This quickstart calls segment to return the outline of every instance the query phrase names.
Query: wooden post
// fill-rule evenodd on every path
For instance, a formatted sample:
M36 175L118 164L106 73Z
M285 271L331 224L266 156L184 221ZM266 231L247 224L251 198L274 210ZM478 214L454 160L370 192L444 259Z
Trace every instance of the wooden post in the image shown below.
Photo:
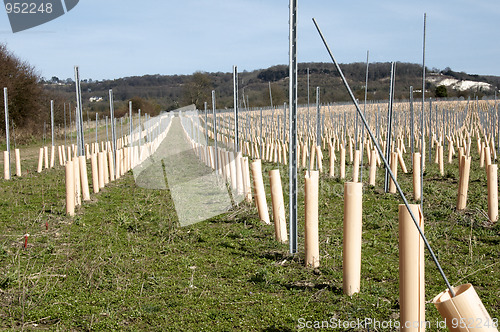
M251 188L250 175L249 168L248 157L243 157L242 160L242 170L244 181L244 190L245 198L248 203L252 202L252 197Z
M374 148L373 150L371 150L370 164L369 175L369 183L370 185L375 186L376 182L376 178L377 162L377 152Z
M361 151L357 150L355 151L354 152L353 166L352 175L353 179L352 182L359 182L359 172L360 156L360 152Z
M79 161L80 177L81 181L82 195L83 200L86 201L90 200L90 195L89 191L88 178L87 172L86 157L84 156L80 156L78 157Z
M276 240L282 243L287 243L287 233L285 215L285 208L284 204L280 173L278 169L269 171L272 202L273 216L275 231L275 236Z
M335 175L334 164L335 158L335 154L333 145L330 142L329 144L329 175L330 177L334 177Z
M73 161L69 160L66 164L65 168L66 172L65 174L66 194L66 214L72 216L74 216L75 212L75 199L74 170Z
M439 145L438 148L438 161L440 173L441 176L444 176L444 150L443 145Z
M44 153L44 163L45 169L49 168L49 163L48 152L48 148L46 145L43 149Z
M44 151L43 146L39 151L39 156L37 172L40 173L42 172L43 165Z
M115 179L115 170L113 158L113 153L112 151L108 151L107 153L108 159L108 168L107 166L109 177L109 181L114 181Z
M344 293L350 296L360 291L361 256L362 226L362 183L346 182L344 185L344 223L343 228L344 232L343 245L343 289Z
M463 156L460 165L460 173L461 175L459 181L458 195L457 200L457 210L461 210L465 209L467 200L467 196L469 177L470 169L471 157Z
M4 151L4 179L6 180L10 180L10 162L9 153L8 151Z
M407 174L408 172L404 161L403 154L403 153L398 147L397 151L397 155L399 164L404 174Z
M60 166L63 166L64 164L62 154L62 149L61 145L58 145L58 152L59 162Z
M96 193L100 192L99 191L99 180L98 163L97 152L96 154L95 152L91 154L91 160L92 178L93 192Z
M498 186L497 165L495 164L486 165L487 169L487 179L488 201L488 215L491 222L496 222L498 219Z
M424 243L405 205L400 203L399 208L399 271L400 285L399 283L400 322L401 330L421 331L425 331L425 278ZM419 225L422 230L424 229L423 217L420 210L420 205L411 204L410 208L413 214L418 220Z
M319 171L311 171L309 175L306 171L305 184L305 265L316 269L320 265L319 248L318 215L318 197Z
M74 175L75 181L74 179L75 187L75 205L80 207L81 203L81 184L80 169L78 157L74 157L73 159Z
M20 151L17 147L15 150L15 154L16 170L16 174L19 178L20 177L22 176L21 165Z
M391 154L391 158L390 163L391 171L393 172L395 179L397 179L398 161L398 153L396 152L392 152ZM391 177L389 180L389 193L396 193L396 186L394 181L393 181Z
M101 151L100 153L99 151L97 155L98 159L98 173L99 179L98 177L99 189L104 188L105 184L105 166L106 152Z
M415 201L421 200L421 157L420 153L416 152L413 155L413 196Z
M267 204L265 190L262 175L262 168L260 159L252 162L251 167L255 191L255 199L257 207L260 220L267 224L270 224L269 214Z
M346 157L346 151L344 147L342 146L341 145L340 152L340 169L339 171L340 179L345 179L345 175Z

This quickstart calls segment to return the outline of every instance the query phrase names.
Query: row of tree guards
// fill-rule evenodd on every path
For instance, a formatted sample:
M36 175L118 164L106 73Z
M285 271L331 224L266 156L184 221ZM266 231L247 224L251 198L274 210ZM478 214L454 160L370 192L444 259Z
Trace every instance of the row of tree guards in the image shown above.
M375 176L377 169L384 165L380 154L368 140L362 144L358 135L358 150L354 150L356 143L353 128L353 109L347 106L329 105L320 107L325 118L346 120L344 128L343 123L327 122L320 138L320 145L316 145L316 133L299 130L297 152L299 163L304 171L305 193L305 229L304 240L306 265L315 268L320 266L318 218L318 185L320 172L328 172L329 176L353 180L344 183L344 230L343 253L344 292L350 296L360 291L362 227L362 192L363 184L360 180L360 169L369 166L369 184L376 185ZM270 217L262 173L262 160L271 163L286 164L289 146L288 141L275 138L281 130L277 126L279 115L276 109L270 110L252 110L238 115L250 123L268 123L267 130L263 131L257 126L241 128L239 143L235 153L234 117L231 112L216 113L216 122L211 114L199 115L198 119L193 118L185 130L190 139L194 151L205 164L215 170L226 179L235 193L242 192L248 194L250 188L237 178L241 172L243 180L249 176L247 155L254 160L250 164L254 190L253 194L259 217L265 224L270 224ZM399 208L401 321L425 321L424 243L406 207L403 203ZM472 142L480 142L481 150L477 150L478 162L484 159L484 165L488 170L488 204L491 223L497 220L498 210L492 202L496 200L497 182L492 173L496 173L496 165L492 164L493 146L483 130L472 130L473 126L466 126L453 134L449 134L447 162L451 164L456 159L460 160L460 183L457 195L457 209L465 209L468 178L471 158ZM396 177L398 169L406 174L413 170L413 199L417 203L421 195L420 169L421 153L426 157L425 145L416 144L414 154L410 153L410 128L393 127L398 134L393 140L390 162L390 170ZM276 241L287 242L286 218L279 169L272 169L269 174L272 209ZM468 116L475 119L482 110L458 101L454 102L434 102L437 111L444 112L451 105ZM434 161L442 168L444 157L441 137L436 135L426 153L436 153ZM419 204L410 204L413 214L417 216L420 228L424 229L422 209ZM407 103L394 103L395 117L407 115ZM208 138L218 143L217 153L214 146L207 146L201 134L206 131ZM447 298L442 294L435 301L440 312L448 308L438 302ZM469 290L467 296L473 296L475 301L480 300L471 288L458 287L457 290ZM303 107L299 109L299 117L307 118L307 108ZM367 112L378 111L382 104L372 104ZM323 152L329 155L328 167L323 167ZM389 192L396 192L396 181L390 180ZM379 144L386 146L386 134L381 132ZM353 164L352 175L346 175L346 164ZM410 155L412 169L406 168L405 159ZM360 165L361 153L369 165ZM215 122L217 129L217 135L213 130ZM414 133L419 136L419 129Z
M65 165L66 175L66 213L72 217L75 212L75 206L81 205L82 198L85 201L90 200L88 175L87 174L87 160L90 160L93 193L97 193L106 185L112 181L117 180L130 170L140 166L146 160L152 156L165 138L170 128L171 122L171 115L160 115L159 121L149 120L140 125L129 135L118 138L113 134L114 140L88 145L84 145L86 154L80 156L75 146L67 148L69 158L65 160L64 148L59 149L60 162Z
M290 168L290 234L287 234L285 209L279 169L270 170L271 199L276 239L281 242L289 240L292 253L296 250L296 171L301 166L304 172L305 192L304 240L306 265L315 268L320 267L318 199L319 175L323 171L323 153L329 154L328 175L347 179L346 164L353 163L351 180L344 183L343 274L343 292L350 296L360 291L362 236L362 204L363 170L368 164L370 185L376 185L377 168L385 167L385 192L399 193L404 203L399 206L400 326L415 322L408 329L422 331L425 314L424 246L428 249L447 285L447 289L432 300L452 331L475 331L479 325L453 326L452 321L481 322L480 331L497 331L488 313L471 284L451 287L424 234L424 212L421 205L409 203L397 181L398 168L404 173L408 172L404 157L410 154L413 177L413 200L423 202L423 175L426 163L435 162L444 176L445 150L450 164L458 153L459 183L457 198L457 210L466 209L470 169L475 143L480 167L485 167L488 190L488 217L493 224L498 219L498 190L496 161L500 146L500 119L496 101L478 100L440 102L422 99L422 105L415 105L411 94L408 102L394 103L391 91L387 116L382 115L383 103L366 103L362 112L316 22L317 29L355 105L321 105L319 96L320 88L316 89L316 112L311 112L309 107L297 107L296 100L296 0L290 0L291 47L290 72L291 98L288 106L238 112L237 71L234 67L235 112L216 111L213 91L212 114L200 114L198 119L190 118L190 126L182 125L198 158L229 184L234 197L243 195L247 201L254 199L260 219L267 224L271 223L262 171L262 160L272 163L288 164ZM112 129L112 141L85 145L82 127L78 71L75 67L77 91L77 117L79 121L77 145L70 147L58 146L59 161L66 169L66 209L69 216L81 202L90 199L86 160L90 160L94 193L152 156L166 136L170 123L163 125L161 120L143 131L139 123L139 131L132 132L132 122L129 135L117 139L114 129L112 94L110 90ZM47 147L40 150L38 171L44 162L46 168L54 165L56 147L52 146L50 162ZM3 159L8 160L9 151L5 151ZM209 139L213 140L214 146L209 146ZM364 130L370 135L365 139Z
M376 185L376 170L384 166L388 173L386 191L393 193L402 192L397 183L397 172L409 173L404 159L410 159L413 176L413 198L415 202L422 201L422 177L426 162L435 162L444 176L445 148L449 164L458 158L459 180L457 199L457 210L466 209L470 169L473 155L477 152L479 166L486 169L489 222L498 220L498 186L496 165L500 127L497 103L486 100L427 101L421 105L414 105L412 97L407 102L391 103L389 116L382 115L383 103L366 103L362 114L356 100L353 105L320 104L318 88L317 93L316 111L312 113L309 107L298 107L296 117L296 165L304 170L305 194L305 265L315 268L320 266L318 212L318 199L319 173L326 172L332 177L352 180L344 183L343 289L348 296L360 292L363 169L368 166L368 184ZM241 112L216 111L214 101L212 114L200 114L198 119L190 118L192 124L184 129L198 157L229 183L234 196L243 195L247 201L252 201L252 189L260 220L267 224L271 223L262 173L262 161L287 165L290 153L290 123L287 119L287 106L265 109L247 109ZM40 149L37 171L54 166L57 155L66 172L66 210L68 215L74 215L76 206L90 197L87 162L90 161L93 193L97 193L108 183L117 179L152 155L165 138L170 127L169 117L167 123L147 121L132 133L132 122L129 135L117 139L112 125L112 140L98 143L66 146L53 146ZM423 211L419 204L403 204L399 206L400 286L401 322L425 320L424 237ZM432 300L444 318L451 319L458 317L492 321L470 283L446 290ZM279 169L269 171L272 209L276 240L284 243L288 241L284 200ZM4 178L10 178L9 151L4 151ZM365 140L357 123L361 117L371 137ZM16 175L21 176L19 149L15 149ZM328 153L329 164L324 168L323 154ZM351 175L346 174L346 164L353 164ZM214 146L208 146L209 138L215 142Z
M232 167L224 170L225 150L217 144L236 151L238 157L241 153L252 158L251 166L254 186L254 197L260 220L269 225L270 221L262 174L261 159L273 163L290 163L290 247L293 254L296 229L293 218L297 184L292 180L297 167L305 168L305 208L304 229L305 262L308 267L318 267L320 263L318 235L318 191L319 173L323 171L323 152L328 148L329 157L328 174L335 177L336 151L340 154L338 169L340 178L346 178L346 157L353 166L352 182L344 182L343 286L344 293L350 296L360 291L362 224L362 174L365 155L369 166L369 184L376 185L376 170L383 165L386 173L384 187L386 192L399 193L404 203L399 206L400 294L400 323L407 329L422 331L425 327L425 306L424 247L428 249L448 288L432 300L452 331L498 331L494 323L471 284L452 287L445 275L424 234L424 205L410 204L397 181L397 171L408 172L404 156L410 153L413 176L413 200L423 202L423 177L427 157L439 165L440 173L444 177L445 149L448 153L448 163L452 163L458 149L459 183L457 198L457 210L466 208L472 146L476 140L480 166L486 168L488 192L488 215L491 223L497 222L498 214L498 189L495 160L500 136L500 120L497 104L487 100L439 102L423 98L420 107L414 104L412 94L408 102L393 103L393 74L387 119L381 113L382 103L366 103L362 111L329 48L315 20L313 21L352 99L354 106L321 105L317 88L317 112L310 112L309 107L296 107L295 62L290 60L290 107L239 111L236 102L234 111L215 111L215 93L212 92L212 115L207 112L191 122L191 127L185 129L198 156L218 174L223 174L228 181L237 183L238 170L232 171ZM283 227L285 217L282 193L276 171L270 171L271 192L276 238L284 243L286 231ZM295 43L296 0L290 0L291 44ZM484 322L481 324L453 324L457 322ZM200 132L205 132L207 140L202 142ZM214 147L208 145L208 136L214 141ZM291 58L297 46L291 45ZM370 137L364 140L364 129ZM248 170L244 168L239 171L245 174Z

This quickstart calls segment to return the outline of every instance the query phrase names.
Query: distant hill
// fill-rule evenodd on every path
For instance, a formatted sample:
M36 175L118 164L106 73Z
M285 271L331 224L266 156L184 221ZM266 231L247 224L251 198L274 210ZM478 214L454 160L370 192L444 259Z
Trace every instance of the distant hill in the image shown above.
M108 113L108 90L113 89L117 112L125 113L128 107L128 100L134 98L134 109L141 103L143 110L153 115L163 110L170 110L194 103L202 110L205 101L211 109L211 89L216 90L217 108L233 108L233 90L232 73L212 73L198 72L191 75L150 75L121 78L113 80L95 81L90 80L82 82L82 92L84 107L92 112ZM240 102L242 106L258 107L270 105L269 85L270 83L274 106L288 102L288 65L277 65L268 68L239 73ZM446 88L440 88L437 96L443 97L443 93L449 97L492 96L500 87L500 77L472 75L447 69L441 70L427 70L426 96L436 97L436 87L443 84ZM320 87L321 102L334 102L349 101L348 96L333 65L329 63L300 63L298 73L298 104L307 104L307 74L308 68L310 86L309 97L310 103L315 103L316 86ZM396 63L395 99L408 99L410 86L414 86L415 98L421 96L422 80L422 65L408 63ZM373 63L369 65L368 100L386 100L389 95L390 63ZM340 65L356 97L363 101L364 97L365 75L366 67L364 63L353 63ZM74 82L54 79L44 82L45 89L56 92L68 100L74 100Z

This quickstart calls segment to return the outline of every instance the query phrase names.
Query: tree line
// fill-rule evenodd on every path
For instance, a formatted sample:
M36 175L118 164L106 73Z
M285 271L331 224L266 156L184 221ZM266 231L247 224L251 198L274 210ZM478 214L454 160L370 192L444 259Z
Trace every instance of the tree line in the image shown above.
M131 99L134 113L139 109L151 116L194 103L198 109L211 108L211 91L215 89L217 108L233 108L233 81L231 72L196 72L191 75L147 75L97 81L86 79L81 82L84 121L88 113L91 120L95 118L95 112L102 118L109 115L109 104L108 91L113 88L116 117L128 115L128 104ZM0 43L0 87L8 87L9 97L10 127L21 129L27 139L38 136L43 130L43 124L50 124L50 100L55 100L55 123L62 126L64 122L64 107L67 108L67 123L69 119L69 109L74 113L75 101L75 82L70 78L62 80L54 76L50 79L43 79L37 75L35 68L18 58ZM280 106L288 101L288 87L289 81L287 65L275 65L270 68L239 72L240 107L263 107L271 105ZM350 101L350 99L333 64L329 63L300 63L298 67L298 104L315 103L316 87L320 87L321 103ZM410 86L414 87L414 98L421 96L421 86L422 66L418 64L398 62L396 68L395 99L408 99ZM367 92L367 100L388 100L391 63L370 63ZM356 98L364 100L366 63L359 63L340 64ZM458 91L442 86L438 87L427 81L426 86L426 97L482 97L495 92L478 90ZM454 71L449 68L442 70L426 68L427 75L442 75L463 80L484 81L500 89L500 77L472 75ZM3 115L0 119L0 132L5 132L5 123ZM91 102L90 97L101 97L101 101ZM0 105L3 109L3 98L0 98ZM309 80L309 92L306 86Z

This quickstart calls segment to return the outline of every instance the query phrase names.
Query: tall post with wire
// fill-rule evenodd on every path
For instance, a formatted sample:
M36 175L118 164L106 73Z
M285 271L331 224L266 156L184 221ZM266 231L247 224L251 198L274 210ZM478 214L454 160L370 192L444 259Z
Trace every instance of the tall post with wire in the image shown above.
M395 64L393 61L391 64L390 94L389 99L389 104L387 125L386 148L386 158L390 163L391 155L391 151L392 129L392 124L393 120L392 118L393 108L394 90ZM385 182L384 191L387 193L389 189L389 170L386 166L385 175Z
M212 98L213 118L213 122L214 142L214 159L215 169L216 175L219 175L218 168L218 162L217 135L217 126L216 111L215 90L212 90Z
M367 50L366 66L365 85L364 106L363 110L363 114L366 116L367 93L367 89L369 74L369 51ZM362 184L363 178L363 160L364 140L364 136L365 130L364 126L362 126L361 139L361 145L360 152L361 150L360 161L360 169L359 173L360 177L360 181ZM371 151L367 151L368 154Z
M85 144L83 126L83 118L81 88L80 82L79 67L75 65L74 69L75 73L76 98L77 103L76 112L76 116L78 120L77 123L77 133L78 139L77 144L79 156L85 156Z
M389 164L382 151L379 144L375 139L375 137L370 128L364 116L344 75L340 67L334 57L315 19L313 17L313 21L329 55L337 70L343 83L346 88L359 116L372 140L374 141L374 145L391 177L395 184L398 193L403 201L412 220L427 248L432 259L439 271L452 297L455 297L455 293L441 266L421 228L414 214L410 208L409 204L396 178L390 169Z
M289 239L290 253L294 255L297 251L297 163L297 4L298 0L290 0L289 5L289 108L290 106L289 118L290 129L289 136L290 141L289 154L289 224L290 232Z
M8 167L8 176L9 180L11 178L10 159L10 143L9 124L9 120L8 99L8 91L7 87L4 87L4 100L5 118L6 136L7 152L9 160Z
M132 101L129 101L129 145L132 146L132 134L133 128L132 111Z
M413 97L413 86L410 86L410 125L411 145L411 153L412 155L415 153L414 148L414 116Z
M112 89L109 89L109 97L110 107L111 127L111 136L112 142L113 162L115 166L116 164L116 152L117 148L116 143L116 130L115 126L114 107L113 93Z
M273 108L272 92L271 89L271 82L268 82L269 86L269 92L270 98L271 108Z
M238 76L237 65L233 66L233 92L234 90L233 96L235 124L234 128L235 146L234 148L236 152L239 152L239 146L238 115Z
M421 176L420 183L421 187L420 200L421 210L423 214L423 185L424 163L424 157L425 159L424 150L424 143L425 125L424 121L425 107L425 60L426 38L426 13L424 13L424 19L423 42L423 50L422 79L422 95L421 118L421 151Z
M55 146L54 137L54 102L52 99L50 104L51 106L51 143L52 145L50 146L54 147Z

